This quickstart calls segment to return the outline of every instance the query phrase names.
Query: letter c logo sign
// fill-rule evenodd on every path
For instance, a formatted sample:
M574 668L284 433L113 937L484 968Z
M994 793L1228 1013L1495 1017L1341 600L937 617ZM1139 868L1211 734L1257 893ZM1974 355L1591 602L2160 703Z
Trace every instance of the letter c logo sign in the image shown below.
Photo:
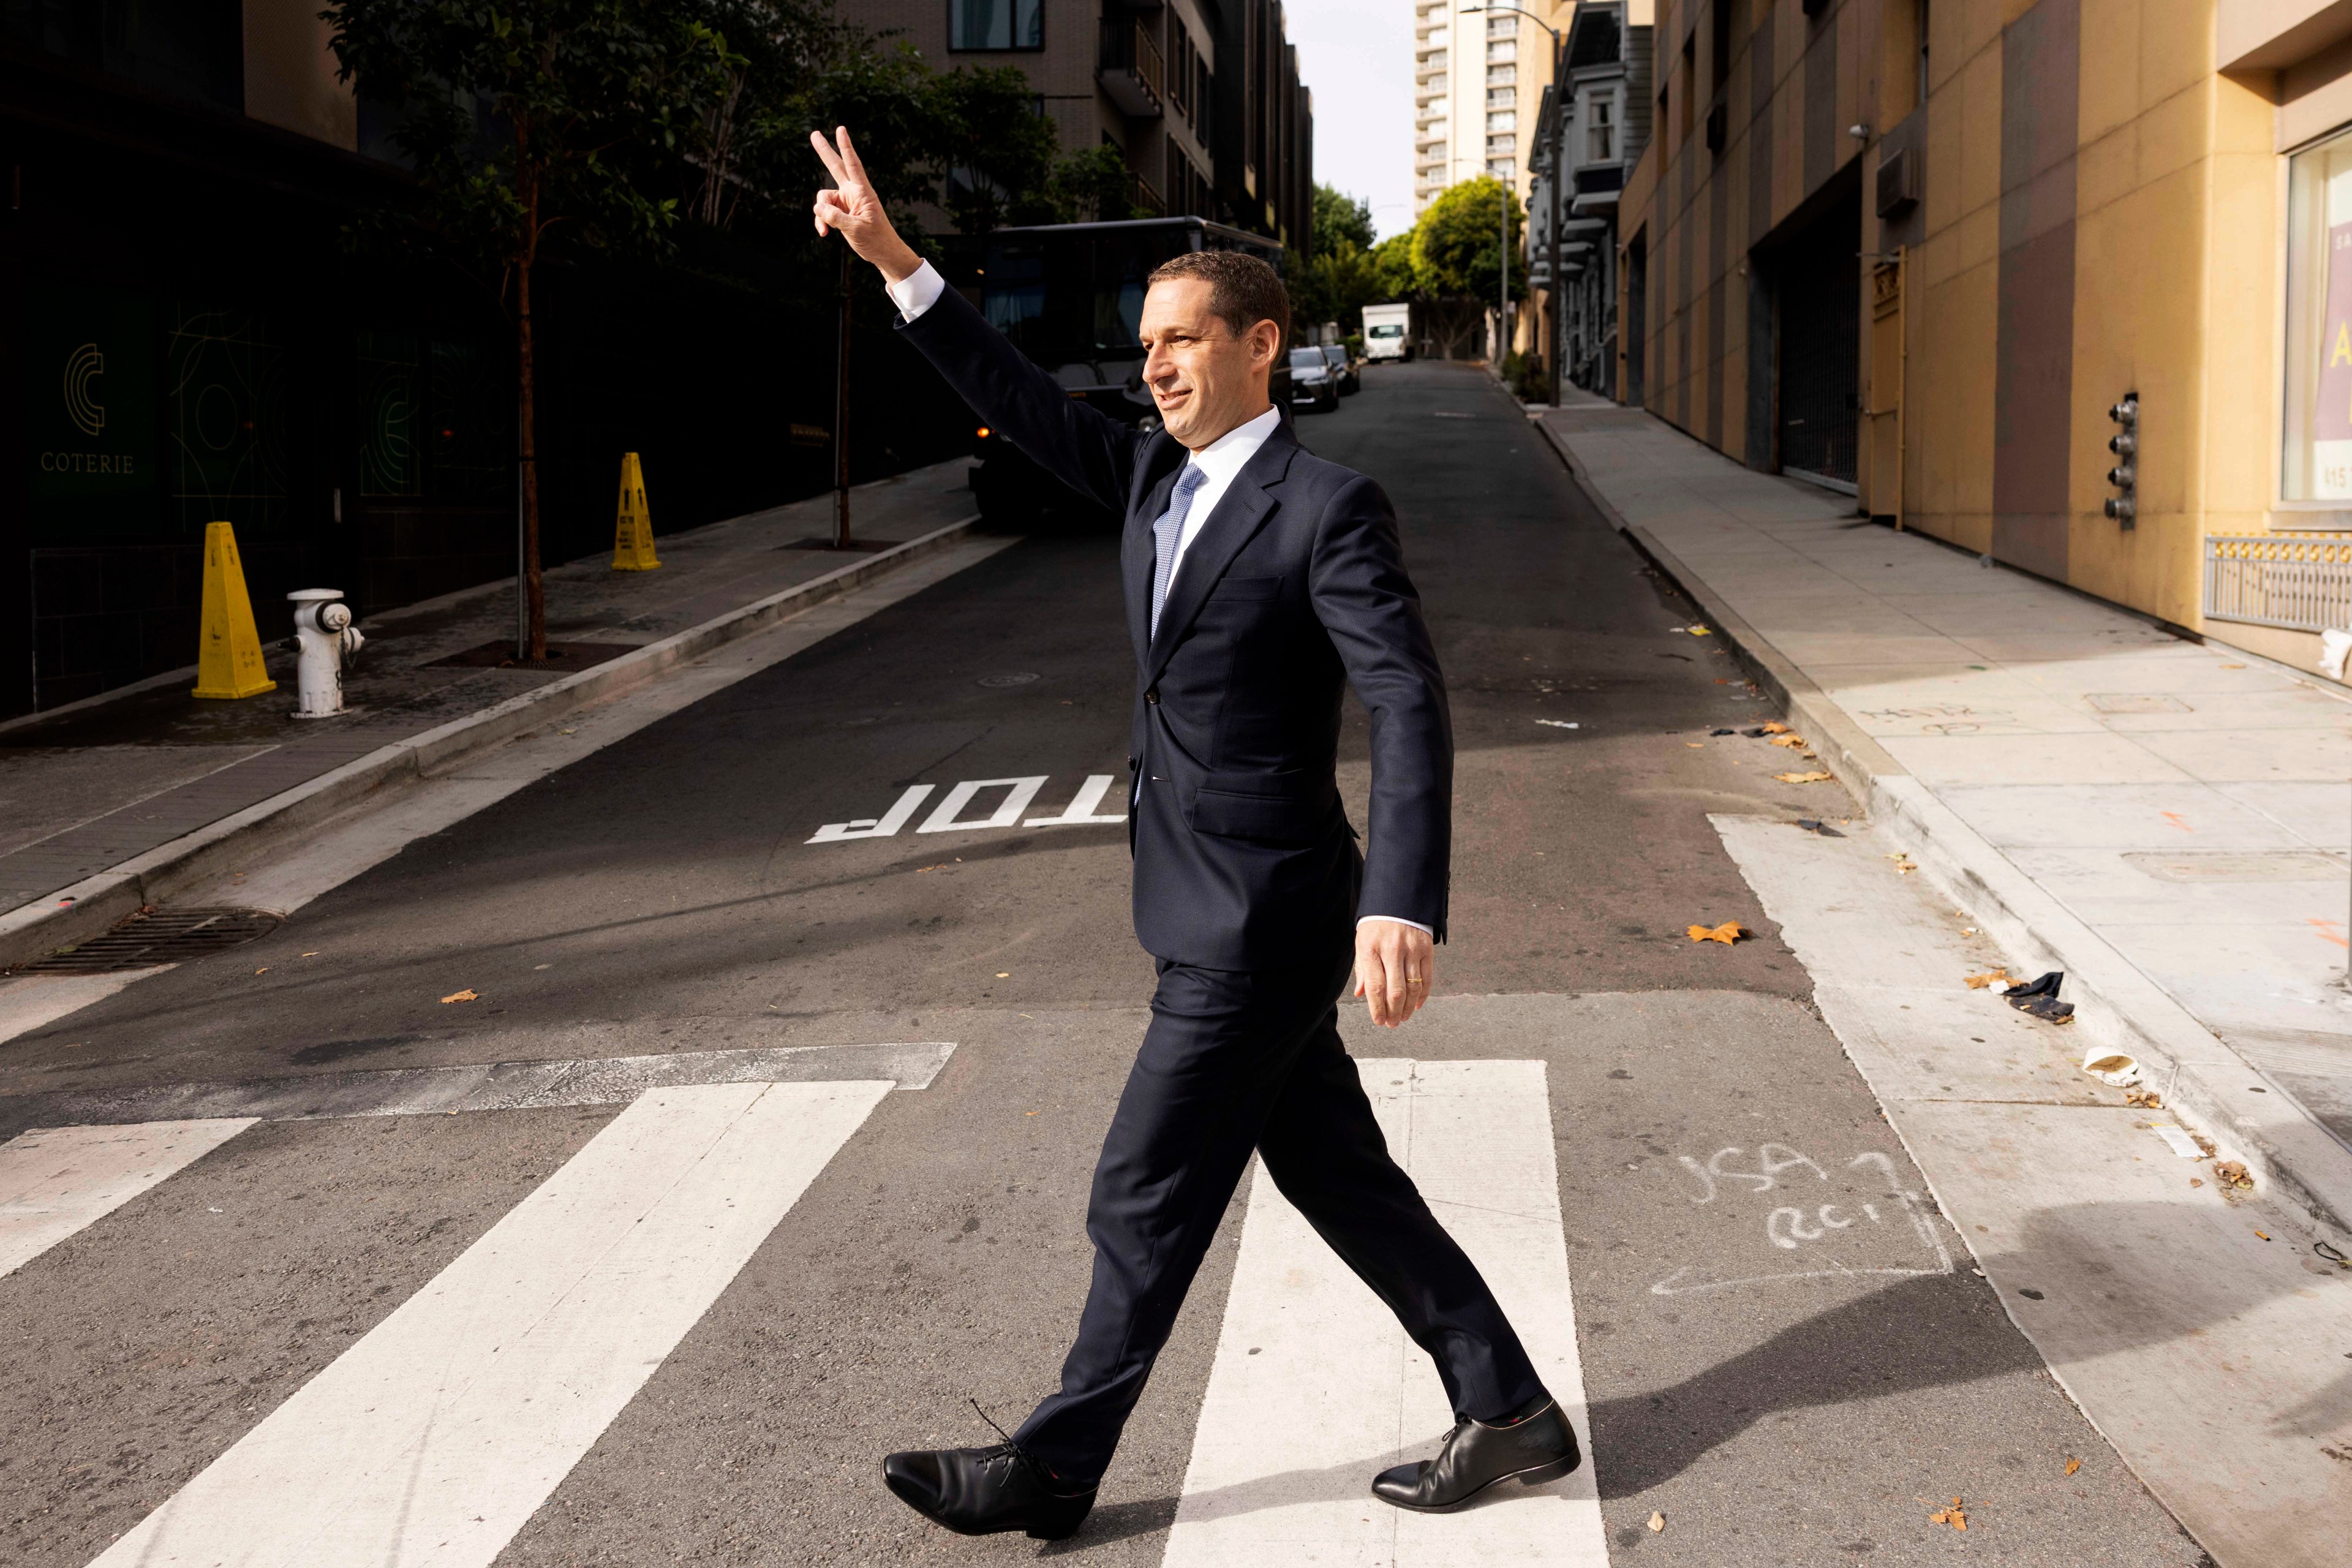
M105 423L105 406L91 395L90 384L104 372L104 357L95 343L86 343L72 351L68 359L63 378L63 397L68 416L87 436L100 436Z

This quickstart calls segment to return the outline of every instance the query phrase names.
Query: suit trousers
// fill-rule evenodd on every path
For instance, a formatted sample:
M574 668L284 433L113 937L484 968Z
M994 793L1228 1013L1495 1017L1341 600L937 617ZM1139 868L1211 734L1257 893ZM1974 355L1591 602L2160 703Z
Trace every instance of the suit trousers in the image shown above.
M1015 1434L1015 1441L1066 1481L1091 1485L1101 1477L1255 1148L1277 1187L1433 1358L1455 1413L1496 1421L1544 1392L1521 1342L1473 1263L1434 1218L1409 1176L1394 1163L1337 1027L1337 1000L1351 975L1352 941L1324 963L1276 970L1222 971L1160 961L1150 1023L1108 1132L1093 1181L1087 1227L1097 1250L1090 1289L1058 1392L1046 1398Z

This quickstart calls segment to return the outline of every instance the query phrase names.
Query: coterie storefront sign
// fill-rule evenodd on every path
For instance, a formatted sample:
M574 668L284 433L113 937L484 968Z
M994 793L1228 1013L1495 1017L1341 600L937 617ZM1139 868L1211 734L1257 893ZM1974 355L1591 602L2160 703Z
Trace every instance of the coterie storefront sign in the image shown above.
M156 345L153 307L140 296L90 288L54 286L31 289L26 300L25 399L29 426L31 511L36 537L44 543L68 543L153 531L158 522L159 468L154 379Z

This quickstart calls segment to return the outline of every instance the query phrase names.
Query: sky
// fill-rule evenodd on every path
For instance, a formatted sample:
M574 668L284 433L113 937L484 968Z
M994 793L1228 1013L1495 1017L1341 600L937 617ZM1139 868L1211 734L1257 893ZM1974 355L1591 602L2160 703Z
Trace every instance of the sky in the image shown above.
M1412 0L1286 0L1284 9L1290 40L1297 48L1301 78L1313 93L1315 180L1370 202L1377 233L1381 238L1411 227L1411 159Z

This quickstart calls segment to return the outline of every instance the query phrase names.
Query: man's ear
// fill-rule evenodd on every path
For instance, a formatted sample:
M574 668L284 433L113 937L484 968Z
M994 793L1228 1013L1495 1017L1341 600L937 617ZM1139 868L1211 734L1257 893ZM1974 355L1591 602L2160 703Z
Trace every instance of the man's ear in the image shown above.
M1282 329L1271 319L1259 321L1252 329L1254 342L1254 358L1261 358L1269 368L1282 352Z

